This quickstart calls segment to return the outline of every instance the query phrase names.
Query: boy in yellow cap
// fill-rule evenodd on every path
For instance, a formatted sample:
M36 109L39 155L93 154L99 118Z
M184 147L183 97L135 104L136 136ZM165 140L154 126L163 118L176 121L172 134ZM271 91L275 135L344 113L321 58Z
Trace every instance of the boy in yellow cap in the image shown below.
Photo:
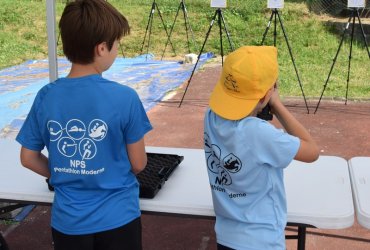
M276 85L278 76L277 48L269 46L244 46L233 52L226 58L221 77L211 95L209 103L210 107L206 112L204 122L204 146L213 201L216 217L215 227L218 250L229 249L274 249L285 249L285 235L284 231L287 221L287 211L283 177L283 170L293 159L306 162L314 162L318 157L318 147L308 132L293 116L281 102ZM287 132L276 128L268 122L256 117L268 103L272 111Z

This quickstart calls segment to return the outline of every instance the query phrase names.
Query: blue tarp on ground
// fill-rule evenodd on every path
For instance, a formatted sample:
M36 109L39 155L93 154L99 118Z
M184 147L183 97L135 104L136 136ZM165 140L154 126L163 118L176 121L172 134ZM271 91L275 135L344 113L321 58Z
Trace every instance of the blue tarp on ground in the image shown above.
M137 91L143 103L145 110L149 110L166 95L166 93L176 88L187 80L190 76L194 68L194 64L184 64L178 61L154 60L152 55L143 55L133 58L117 58L111 68L102 74L106 78L131 87ZM48 60L32 60L16 66L0 70L0 135L5 136L10 132L18 131L26 116L39 89L49 82L48 65ZM66 76L70 67L70 63L64 58L58 58L58 73L60 77ZM213 57L212 53L202 54L198 64L198 68L208 60Z

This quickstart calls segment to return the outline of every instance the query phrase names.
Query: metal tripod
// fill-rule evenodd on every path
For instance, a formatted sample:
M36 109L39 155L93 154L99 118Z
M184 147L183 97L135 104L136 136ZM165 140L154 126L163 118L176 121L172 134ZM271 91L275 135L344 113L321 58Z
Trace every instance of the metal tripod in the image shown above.
M360 26L363 39L368 53L369 58L370 60L370 53L366 38L366 36L363 28L358 10L358 8L352 8L352 14L349 18L347 23L343 31L340 43L332 64L326 81L314 113L316 113L320 104L322 98L325 90L329 81L331 74L337 59L339 53L343 43L345 35L349 29L349 27L352 21L351 29L352 28L351 34L350 47L349 55L347 79L346 94L345 105L347 104L350 75L351 66L352 52L352 48L354 36L356 17L357 17Z
M196 45L193 31L191 27L189 19L188 14L185 3L185 0L182 0L179 5L176 15L169 34L168 38L166 42L165 47L162 54L161 59L162 60L163 58L172 34L177 18L179 14L180 10L182 10L184 18L185 23L185 27L187 40L188 49L189 53L191 53L190 48L189 36L189 32L188 32L190 29L193 44Z
M161 13L159 9L158 5L155 0L154 0L152 4L151 10L149 16L148 23L147 25L145 34L141 49L141 54L142 54L144 47L146 39L148 32L149 32L147 48L147 53L148 55L150 45L151 31L152 31L153 19L156 8L158 12L158 13L165 31L169 41L172 47L174 53L176 56L176 52L174 47L171 41L170 41L168 32L165 24Z
M213 26L217 18L219 28L220 36L221 58L222 56L222 67L223 65L224 57L223 42L223 37L222 39L223 34L222 29L222 24L226 34L231 50L232 52L234 49L234 47L231 41L230 34L227 28L226 23L224 17L222 13L222 8L217 8L211 22L207 33L201 49L199 53L198 57L189 79L184 93L180 102L179 106L180 108L183 101L191 81L197 66L199 62L200 58L205 46Z
M276 47L277 27L277 21L278 19L288 48L289 52L295 71L297 78L304 100L307 111L309 114L309 110L306 99L303 89L302 85L298 72L295 62L292 52L291 46L290 46L286 32L281 18L278 9L272 9L271 17L270 18L262 39L261 45L263 45L267 34L271 26L272 21L274 18L274 46Z

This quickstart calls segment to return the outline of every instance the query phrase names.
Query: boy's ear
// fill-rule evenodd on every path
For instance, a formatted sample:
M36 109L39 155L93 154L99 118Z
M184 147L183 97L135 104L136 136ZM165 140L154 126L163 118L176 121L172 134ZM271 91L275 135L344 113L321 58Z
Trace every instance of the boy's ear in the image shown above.
M95 50L95 52L97 56L101 56L105 54L103 53L105 53L107 49L106 42L102 42L102 43L96 45Z
M260 99L259 102L260 103L264 103L265 99L266 99L266 95Z

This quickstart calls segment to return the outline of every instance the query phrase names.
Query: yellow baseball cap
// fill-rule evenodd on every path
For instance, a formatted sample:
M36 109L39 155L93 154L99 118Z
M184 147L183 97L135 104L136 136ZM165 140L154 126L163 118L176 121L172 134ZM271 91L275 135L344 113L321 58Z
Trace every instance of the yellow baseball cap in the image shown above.
M244 46L229 54L225 60L221 76L212 93L210 98L209 105L212 111L224 118L230 120L238 120L243 118L250 114L260 100L274 84L278 77L277 49L272 46Z

